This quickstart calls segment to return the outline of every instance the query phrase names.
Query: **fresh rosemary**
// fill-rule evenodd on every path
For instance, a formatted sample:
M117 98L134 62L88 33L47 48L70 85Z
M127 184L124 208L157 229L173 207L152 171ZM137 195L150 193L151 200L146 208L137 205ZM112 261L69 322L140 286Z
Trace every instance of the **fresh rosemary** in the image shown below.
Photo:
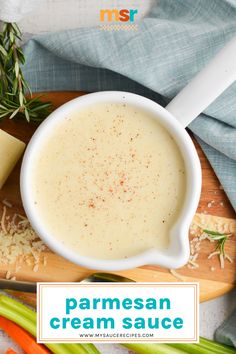
M217 243L215 251L218 251L221 256L222 254L225 258L225 244L228 239L230 236L230 234L224 234L217 232L204 229L203 232L207 234L213 241L217 241Z
M25 62L25 58L23 52L18 43L21 41L21 32L15 23L4 23L2 30L0 33L0 121L8 116L11 119L17 116L22 116L28 121L39 122L46 118L50 112L52 107L51 102L42 102L39 97L33 97L30 88L23 75L21 67Z
M211 241L217 242L217 244L214 252L211 253L208 257L208 259L212 258L214 256L218 256L220 262L221 268L225 268L224 267L225 260L227 260L231 263L233 263L233 261L231 257L226 253L225 249L225 245L231 234L225 234L214 231L206 230L206 229L202 231L207 235L207 238Z

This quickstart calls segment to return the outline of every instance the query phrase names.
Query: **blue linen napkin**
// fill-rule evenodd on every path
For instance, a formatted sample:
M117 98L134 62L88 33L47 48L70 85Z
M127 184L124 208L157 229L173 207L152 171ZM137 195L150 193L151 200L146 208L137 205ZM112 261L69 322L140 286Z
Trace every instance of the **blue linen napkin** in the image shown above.
M215 340L219 342L227 345L236 347L236 311L234 311L232 315L225 321L223 323L216 331L215 334Z
M122 90L135 92L148 97L163 105L170 101L188 82L216 53L231 38L236 34L236 0L158 0L154 4L150 13L138 23L138 31L105 31L98 28L83 28L38 36L33 38L26 44L24 49L27 61L24 71L33 91L70 90L96 91L105 90ZM227 194L234 208L236 209L236 84L233 84L202 114L188 126L197 137Z

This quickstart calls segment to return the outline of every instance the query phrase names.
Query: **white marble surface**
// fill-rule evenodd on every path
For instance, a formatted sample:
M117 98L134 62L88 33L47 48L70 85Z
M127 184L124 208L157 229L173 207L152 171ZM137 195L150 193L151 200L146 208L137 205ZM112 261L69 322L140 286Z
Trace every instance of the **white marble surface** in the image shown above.
M31 14L26 16L20 23L22 30L28 33L43 33L49 31L58 31L69 28L71 29L81 27L98 25L100 17L100 9L105 8L122 8L124 4L124 0L40 0L40 5L37 11L37 19L33 16ZM151 5L155 0L129 0L128 3L129 4L128 8L139 9L137 19L143 16L149 9Z
M121 7L124 5L124 0L42 0L36 14L36 12L27 16L21 21L20 25L27 39L32 34L39 34L51 31L57 31L70 28L97 25L99 20L99 15L98 8L114 6ZM200 334L208 338L213 338L214 331L223 321L236 307L236 291L215 300L204 303L200 305ZM129 8L139 8L140 16L144 15L148 10L150 6L155 0L129 0ZM99 347L102 354L118 354L127 353L127 351L117 346L104 345ZM3 347L0 343L0 354L4 352Z

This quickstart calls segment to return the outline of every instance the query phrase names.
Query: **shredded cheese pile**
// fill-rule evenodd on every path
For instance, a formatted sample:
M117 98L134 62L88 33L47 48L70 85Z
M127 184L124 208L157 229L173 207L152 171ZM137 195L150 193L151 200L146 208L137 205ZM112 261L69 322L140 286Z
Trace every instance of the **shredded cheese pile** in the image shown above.
M202 241L207 240L210 242L215 244L215 241L206 234L203 230L206 229L212 230L224 234L230 234L231 236L236 233L236 220L227 218L211 216L204 213L200 214L196 213L190 228L190 255L189 260L187 266L190 269L196 269L200 267L199 263L197 263L198 258L200 254ZM225 268L225 260L231 263L235 262L234 261L233 257L226 253L223 255L218 251L214 251L208 254L207 260L211 260L215 256L219 256L220 266L221 269ZM184 277L175 270L170 268L170 272L178 281L185 281ZM215 267L209 264L210 270L215 272Z
M14 273L17 273L21 268L24 263L32 267L33 272L37 272L39 268L39 263L46 267L46 257L41 253L46 250L45 244L39 238L31 226L27 218L19 214L15 214L12 216L8 215L8 208L11 208L11 204L4 199L2 213L0 220L0 263L7 265L14 265L15 269ZM12 275L12 271L8 270L6 274L6 279L16 279Z
M216 242L207 234L202 230L207 229L212 230L223 234L227 234L231 236L236 233L236 220L220 217L213 217L210 215L200 214L196 214L190 228L190 256L188 264L188 268L196 269L200 266L196 263L201 247L201 242L206 239L212 243ZM231 263L235 262L234 261L231 256L226 253L224 255L217 251L209 253L208 257L209 261L213 256L219 256L220 263L220 267L223 269L225 266L225 259ZM213 271L216 269L214 267L210 267L211 271Z

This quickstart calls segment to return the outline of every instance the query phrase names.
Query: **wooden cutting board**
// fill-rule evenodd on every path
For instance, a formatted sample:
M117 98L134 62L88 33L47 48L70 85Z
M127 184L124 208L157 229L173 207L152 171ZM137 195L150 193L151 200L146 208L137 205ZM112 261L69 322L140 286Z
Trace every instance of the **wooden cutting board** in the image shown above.
M225 269L221 269L218 258L214 257L209 260L208 257L209 253L214 250L214 245L208 241L203 241L198 260L199 265L199 269L190 269L186 266L178 270L178 274L182 275L184 281L198 281L200 284L200 295L201 301L209 300L230 291L236 285L236 270L235 263L225 262ZM200 158L203 174L203 184L201 198L198 209L198 213L206 213L215 216L236 219L236 215L219 183L219 182L204 154L196 141L194 141ZM40 266L38 271L34 272L31 266L25 264L17 274L17 280L40 281L77 281L90 274L91 270L86 269L73 264L58 256L51 252L46 252L47 266ZM177 279L171 274L169 270L154 266L145 266L143 267L115 273L124 275L137 281L177 281ZM19 184L20 161L5 185L0 192L0 201L6 199L11 202L13 206L10 210L10 213L23 213L20 195ZM12 121L6 120L0 124L0 129L2 129L27 143L37 126L21 121ZM78 92L55 92L46 94L46 99L52 101L55 108L59 106L67 101L83 94ZM236 238L234 234L227 243L226 249L232 258L236 259ZM1 264L0 267L0 276L4 278L9 268L14 274L14 267Z

